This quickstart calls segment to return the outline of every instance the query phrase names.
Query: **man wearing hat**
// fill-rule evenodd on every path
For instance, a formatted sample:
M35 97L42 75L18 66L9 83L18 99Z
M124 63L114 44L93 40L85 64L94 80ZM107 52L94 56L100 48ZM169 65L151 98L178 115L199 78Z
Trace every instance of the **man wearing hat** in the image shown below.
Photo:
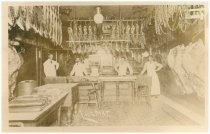
M86 76L87 74L86 68L84 64L82 64L79 58L76 58L76 62L73 67L72 72L71 70L70 76Z

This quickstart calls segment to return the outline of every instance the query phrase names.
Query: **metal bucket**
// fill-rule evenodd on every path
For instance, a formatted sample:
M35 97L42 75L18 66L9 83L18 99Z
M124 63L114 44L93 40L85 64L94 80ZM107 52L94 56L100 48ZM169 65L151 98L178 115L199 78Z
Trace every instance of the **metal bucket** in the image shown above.
M37 87L37 82L33 80L24 80L26 81L22 81L18 83L18 96L20 96L31 95L35 87Z

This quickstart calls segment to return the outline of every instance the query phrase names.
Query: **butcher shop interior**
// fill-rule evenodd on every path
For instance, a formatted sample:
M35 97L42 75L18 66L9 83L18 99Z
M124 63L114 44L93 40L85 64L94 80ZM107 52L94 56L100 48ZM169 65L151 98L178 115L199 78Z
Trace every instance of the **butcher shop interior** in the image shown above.
M8 109L9 115L8 119L10 127L21 127L44 126L53 127L100 126L205 126L207 118L207 80L208 64L207 23L207 7L205 4L187 5L181 4L177 5L173 4L155 5L109 5L78 5L74 4L56 5L47 4L43 5L12 5L8 6L8 98Z

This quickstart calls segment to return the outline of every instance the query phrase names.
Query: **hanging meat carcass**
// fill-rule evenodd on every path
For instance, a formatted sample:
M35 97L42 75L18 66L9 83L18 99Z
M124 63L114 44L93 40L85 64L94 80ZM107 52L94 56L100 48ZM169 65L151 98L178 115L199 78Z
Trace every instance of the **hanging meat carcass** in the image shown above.
M83 30L83 39L86 40L87 40L87 39L88 35L87 37L88 33L87 27L88 26L84 25Z
M22 56L18 54L15 48L11 46L11 42L9 41L10 44L8 46L8 74L9 80L8 78L9 82L8 84L9 88L9 97L13 98L14 96L13 97L14 90L16 86L16 80L18 73L19 68L20 68L23 63L23 60L21 59L24 59L20 57Z
M80 54L81 54L81 44L76 44L78 45L77 48L77 53Z
M85 50L84 45L84 43L80 43L81 49L81 54L83 55L85 51L84 48Z
M143 23L141 26L141 29L139 37L139 43L141 48L144 49L146 44L145 33L144 35L143 28Z
M44 6L46 7L46 11L45 22L45 32L44 33L46 38L49 38L49 34L50 28L49 27L50 19L50 15L49 14L50 10L49 6Z
M80 25L79 24L78 31L78 36L79 40L82 40L83 34L82 30L82 26Z
M88 55L89 51L89 45L90 44L86 43L85 50L85 51Z
M126 39L130 39L130 29L131 29L129 24L127 22L126 31Z
M62 42L62 23L60 18L59 21L59 34L58 32L59 38L58 36L59 40L59 43L61 46Z
M57 45L57 37L56 39L57 35L57 20L56 7L54 10L54 28L53 35L53 39L56 45Z
M91 48L92 49L91 41L90 44L89 43L87 50L88 48L88 53L91 54L92 52Z
M13 6L9 6L8 9L8 24L12 26L14 25L15 18L14 7Z
M127 52L126 43L123 42L121 43L123 48L123 52L126 53Z
M112 24L111 39L116 39L115 35L116 29L116 25Z
M77 23L75 22L73 22L73 28L74 40L78 40L78 32Z
M18 6L18 9L14 9L17 10L18 14L18 19L16 21L17 26L18 25L21 30L26 30L24 29L25 23L25 18L26 12L25 7L22 7Z
M91 40L93 35L93 33L91 25L89 25L88 28L88 39Z
M76 52L76 45L77 44L73 43L71 48L73 49L71 49L74 55Z
M137 36L138 38L139 30L139 25L137 21L135 28L135 33Z
M183 93L188 94L196 92L198 96L203 97L204 97L206 88L206 76L207 64L207 60L205 59L206 55L206 49L201 40L196 41L198 42L192 43L191 43L187 46L181 45L174 47L176 48L171 49L168 55L168 64L171 69L172 69L174 77L179 80L177 82L183 86Z
M134 38L135 31L135 27L133 23L131 26L131 38Z
M111 49L112 47L111 52L115 57L116 53L116 48L115 50L116 47L114 43L112 41L111 44Z
M129 43L127 41L126 46L126 52L129 52L130 51L129 47Z
M116 39L119 39L120 37L120 28L119 24L117 24L116 29Z
M116 41L115 43L115 49L118 53L120 50L119 45Z
M123 22L121 22L121 37L122 39L125 38L125 32L126 28Z
M53 20L53 15L52 10L52 6L49 6L49 26L48 24L49 28L49 38L52 38L52 30L53 26L52 28Z
M94 24L93 31L93 35L94 41L96 39L97 35L97 28Z
M49 23L49 6L44 6L44 36L47 38L49 38L49 25L48 27Z
M67 31L68 29L69 41L73 41L74 40L73 35L73 30L71 26L69 27L68 27Z

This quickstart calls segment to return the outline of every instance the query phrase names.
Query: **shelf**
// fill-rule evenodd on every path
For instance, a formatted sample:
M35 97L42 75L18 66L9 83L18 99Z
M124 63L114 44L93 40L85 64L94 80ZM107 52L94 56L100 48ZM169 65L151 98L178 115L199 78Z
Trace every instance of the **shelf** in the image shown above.
M65 41L67 42L71 43L69 42L76 42L74 43L79 42L88 42L86 43L95 42L130 42L130 40L89 40L85 41Z
M108 22L121 21L127 21L125 22L130 21L140 21L138 20L129 20L125 19L127 20L103 20L104 22ZM91 21L95 21L93 20L67 20L72 22L73 21L81 21L79 22L85 21L83 22Z
M131 50L145 50L142 48L128 48Z

